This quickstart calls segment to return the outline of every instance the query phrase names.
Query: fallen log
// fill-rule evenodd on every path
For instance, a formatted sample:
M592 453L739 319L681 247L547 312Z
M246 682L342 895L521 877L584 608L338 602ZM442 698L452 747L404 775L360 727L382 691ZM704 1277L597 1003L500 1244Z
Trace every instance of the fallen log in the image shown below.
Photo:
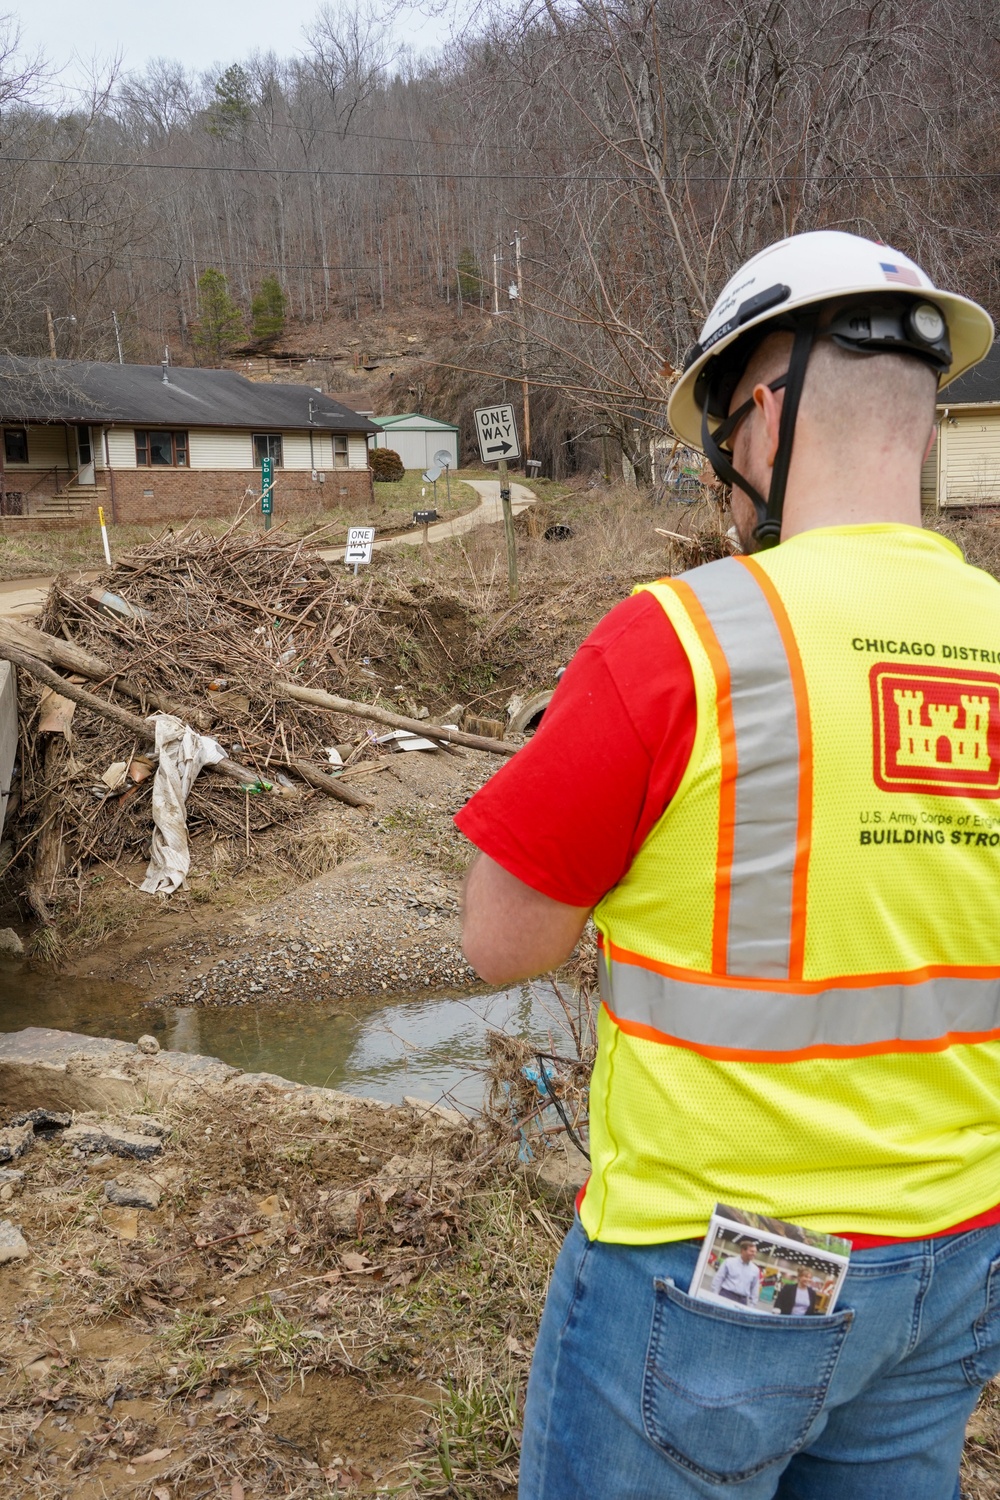
M6 639L0 638L0 659L8 660L63 696L72 700L148 741L153 737L152 725L117 704L107 702L61 677L47 665ZM227 757L207 768L236 780L244 785L255 785L261 780L258 773L233 761ZM276 795L287 797L296 796L293 789L274 785L273 790Z
M148 691L75 642L64 640L19 622L0 620L0 643L6 642L47 664L101 682L106 682L131 700L163 712L172 713L203 728L207 721L205 716L182 711L155 693Z
M340 780L322 771L304 760L294 759L287 763L289 768L309 785L351 806L369 808L375 805L372 801L350 787L341 785Z
M316 689L307 688L285 681L278 681L273 684L275 693L301 702L341 713L371 720L391 728L402 729L423 737L507 757L514 755L518 747L499 740L476 735L396 714L376 706L347 699Z

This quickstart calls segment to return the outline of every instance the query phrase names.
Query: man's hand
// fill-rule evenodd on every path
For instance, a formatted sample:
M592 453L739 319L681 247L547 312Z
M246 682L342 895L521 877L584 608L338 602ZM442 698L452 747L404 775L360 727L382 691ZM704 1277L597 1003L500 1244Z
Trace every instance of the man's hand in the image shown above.
M485 854L478 855L465 881L463 912L463 950L468 961L486 982L501 985L525 979L557 967L571 955L589 916L591 909L569 906L549 898L517 879Z

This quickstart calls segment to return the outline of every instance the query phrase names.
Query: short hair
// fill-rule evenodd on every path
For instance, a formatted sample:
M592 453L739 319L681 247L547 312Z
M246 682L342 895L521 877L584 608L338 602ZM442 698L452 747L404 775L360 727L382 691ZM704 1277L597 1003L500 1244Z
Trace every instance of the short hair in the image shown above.
M928 364L913 355L885 353L862 354L842 349L829 339L819 338L811 351L798 416L836 447L848 448L867 438L884 442L886 434L894 435L898 445L923 450L934 423L937 377ZM768 384L787 370L792 343L792 333L778 331L764 339L753 352L740 383L744 385Z

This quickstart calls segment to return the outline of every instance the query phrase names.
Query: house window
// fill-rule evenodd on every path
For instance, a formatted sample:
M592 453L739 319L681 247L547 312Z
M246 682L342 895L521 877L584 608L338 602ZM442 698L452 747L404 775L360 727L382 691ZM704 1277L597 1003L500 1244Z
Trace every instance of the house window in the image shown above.
M253 440L255 465L259 467L264 458L271 458L275 467L282 467L282 439L281 434L253 434Z
M23 428L6 428L3 433L5 462L10 463L28 463L28 449L27 430Z
M161 466L180 467L188 467L188 435L186 431L145 430L136 429L135 434L137 467Z
M333 434L333 443L334 468L345 468L349 467L348 444L348 436L344 434Z

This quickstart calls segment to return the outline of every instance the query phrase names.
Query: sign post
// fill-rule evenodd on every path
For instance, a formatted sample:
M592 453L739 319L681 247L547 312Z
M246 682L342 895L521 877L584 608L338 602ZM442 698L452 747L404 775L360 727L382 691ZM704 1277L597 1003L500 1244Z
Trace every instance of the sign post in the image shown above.
M353 564L355 577L357 577L359 564L370 564L375 534L375 528L365 527L349 527L344 557L345 567Z
M261 461L261 511L264 517L265 530L270 530L273 507L274 473L274 460L270 457L264 457Z
M513 603L518 597L517 561L510 488L506 460L521 457L513 405L503 404L494 407L474 410L474 419L483 463L497 463L507 548L508 563L509 597Z
M450 450L441 449L434 456L434 465L444 469L446 481L446 498L450 510L450 467L452 463L452 454Z
M413 511L413 518L414 524L420 524L423 529L423 553L425 564L429 556L429 525L438 519L438 513L435 508Z

